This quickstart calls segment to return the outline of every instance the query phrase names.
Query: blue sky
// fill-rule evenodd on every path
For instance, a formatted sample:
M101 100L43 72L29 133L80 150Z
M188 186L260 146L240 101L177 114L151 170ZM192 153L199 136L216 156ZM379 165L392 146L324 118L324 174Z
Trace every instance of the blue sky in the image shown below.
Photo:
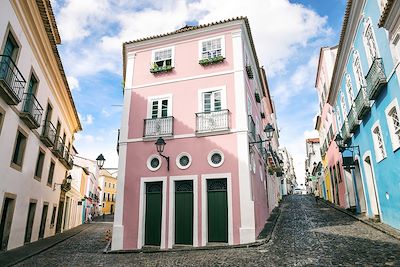
M118 160L116 145L122 107L122 67L121 54L122 42L178 29L190 21L194 23L205 23L242 15L249 18L257 52L261 64L266 68L272 96L275 102L281 139L281 146L286 146L294 158L297 175L301 181L304 176L305 138L315 135L314 129L314 118L318 110L317 94L314 86L319 50L321 46L332 46L338 42L345 5L345 0L245 0L84 0L72 0L56 1L52 1L62 41L59 47L64 66L84 130L76 136L75 146L81 155L94 159L102 152L106 158L106 167L116 167Z

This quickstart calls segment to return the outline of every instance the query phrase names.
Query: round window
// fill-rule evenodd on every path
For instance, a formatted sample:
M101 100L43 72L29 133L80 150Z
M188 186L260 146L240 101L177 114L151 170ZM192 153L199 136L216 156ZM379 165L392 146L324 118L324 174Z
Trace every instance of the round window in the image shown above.
M218 167L222 165L224 161L224 156L222 152L218 150L213 150L215 151L211 151L208 156L208 160L209 164L213 167Z
M149 170L153 171L157 171L161 166L161 159L159 155L152 155L148 158L147 162L147 166Z
M179 154L176 159L176 165L181 169L187 169L191 164L192 159L190 155L191 154L185 153L187 152L183 152Z

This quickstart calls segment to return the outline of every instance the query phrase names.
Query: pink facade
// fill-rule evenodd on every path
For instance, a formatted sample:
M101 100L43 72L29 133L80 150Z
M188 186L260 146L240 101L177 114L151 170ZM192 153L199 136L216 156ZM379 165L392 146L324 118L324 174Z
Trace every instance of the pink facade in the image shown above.
M139 249L145 245L154 245L170 249L176 244L203 246L220 239L222 243L236 244L253 242L261 231L273 205L268 203L267 172L265 145L249 144L256 135L256 140L265 139L264 126L269 121L271 108L261 107L272 100L264 96L267 89L263 70L259 70L247 19L240 18L211 25L185 28L174 33L124 44L124 73L125 77L124 108L119 145L120 152L118 190L117 200L112 247L113 250ZM216 202L216 206L226 204L226 221L224 216L214 215L210 202L214 192L212 186L217 180L220 184L219 195L224 203ZM189 198L193 200L193 206L180 202L178 182L188 182ZM182 235L188 234L177 226L184 223L193 219L190 243L179 243ZM157 153L155 142L160 136L167 142L162 154L169 157L169 171L166 159ZM156 194L151 196L158 200L150 204L150 186L158 182ZM194 215L188 218L180 214L179 205L182 205ZM226 229L226 236L220 236L212 232L213 227ZM206 65L199 64L199 60L218 59L222 61ZM252 76L246 71L246 66L252 66ZM158 234L149 233L150 226L154 228ZM161 222L156 224L148 218L156 218ZM261 101L257 102L255 92L259 94ZM263 111L266 119L260 118Z

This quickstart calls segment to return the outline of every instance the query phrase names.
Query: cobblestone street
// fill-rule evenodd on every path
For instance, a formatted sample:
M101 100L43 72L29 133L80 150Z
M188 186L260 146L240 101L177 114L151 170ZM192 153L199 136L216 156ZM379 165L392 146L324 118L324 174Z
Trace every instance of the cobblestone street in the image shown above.
M322 203L315 204L314 198L307 196L289 196L281 204L281 213L271 239L268 243L257 247L214 250L175 252L115 254L103 254L102 252L106 245L105 236L105 231L111 227L111 223L95 223L77 235L19 264L18 266L221 266L285 266L297 266L316 265L320 266L341 265L385 265L400 266L400 241L389 236L353 218Z

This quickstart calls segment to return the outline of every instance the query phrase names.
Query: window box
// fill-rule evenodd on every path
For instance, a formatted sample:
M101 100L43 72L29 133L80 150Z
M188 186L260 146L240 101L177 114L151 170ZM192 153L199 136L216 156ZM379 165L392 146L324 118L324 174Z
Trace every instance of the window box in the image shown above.
M259 102L260 104L261 100L259 93L256 92L255 95L255 99L258 104Z
M173 66L158 66L158 65L154 63L152 68L150 70L151 73L157 73L168 72L172 70L173 68Z
M221 62L223 62L225 58L222 56L214 56L216 57L206 58L199 60L199 64L203 66L214 64Z
M246 65L246 72L249 79L253 79L254 77L253 73L252 68L249 64L247 67Z
M264 119L265 118L265 114L266 113L262 112L260 114L262 119L263 118Z

